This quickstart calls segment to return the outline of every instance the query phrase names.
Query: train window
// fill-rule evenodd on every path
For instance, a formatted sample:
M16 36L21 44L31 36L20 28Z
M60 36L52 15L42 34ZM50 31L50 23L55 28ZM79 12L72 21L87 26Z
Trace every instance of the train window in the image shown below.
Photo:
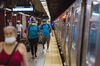
M79 31L78 26L79 28L79 22L80 16L79 12L80 14L80 9L82 8L79 7L75 10L74 15L74 21L72 23L72 28L73 40L72 48L75 49L76 49L77 45L78 35Z
M96 27L96 23L98 22L91 21L90 24L89 35L88 48L88 56L87 54L88 63L93 65L93 64L95 61L95 55L96 43L96 33L97 35Z
M98 18L100 15L99 13L100 5L98 2L93 1L92 7L91 11L92 15L90 19L89 28L89 36L88 34L89 37L88 42L88 46L87 59L86 64L87 62L87 66L93 66L95 62L95 56L96 58L95 52L96 46L96 42L97 28L98 22Z
M99 12L99 8L100 2L94 1L93 0L91 12L92 16L99 16L100 15Z

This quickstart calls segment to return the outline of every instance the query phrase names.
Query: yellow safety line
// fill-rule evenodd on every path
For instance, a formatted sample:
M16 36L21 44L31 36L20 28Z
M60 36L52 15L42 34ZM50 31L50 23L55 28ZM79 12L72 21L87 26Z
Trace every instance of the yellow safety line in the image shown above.
M57 43L55 37L52 38L51 36L50 46L56 45L54 47L56 47L57 50L56 51L57 53L56 53L58 56L55 56L58 57L58 60L57 61L59 60L59 66L64 66L62 65L62 61L61 60L60 54L58 49ZM44 62L44 66L48 66L48 64L46 64L47 61L46 60L49 60L49 62L52 61L52 59L48 59L48 55L50 55L52 52L50 53L49 51L48 54L46 54L46 56L45 56L45 62ZM51 49L53 47L49 48L49 50L54 51ZM52 41L52 44L51 44L51 41ZM56 44L53 43L56 43ZM57 64L57 63L54 63ZM54 40L53 39L54 39ZM53 41L52 40L53 40ZM52 56L51 57L52 57ZM52 64L52 63L51 63Z
M60 66L64 66L62 64L61 56L60 55L60 51L59 54ZM55 37L56 43L57 45L57 41ZM59 52L58 45L57 47L57 48Z
M59 54L60 66L64 66L62 64L61 56L60 55L60 51ZM56 43L57 45L57 40ZM58 46L56 47L58 48ZM58 51L59 51L60 50L58 50Z

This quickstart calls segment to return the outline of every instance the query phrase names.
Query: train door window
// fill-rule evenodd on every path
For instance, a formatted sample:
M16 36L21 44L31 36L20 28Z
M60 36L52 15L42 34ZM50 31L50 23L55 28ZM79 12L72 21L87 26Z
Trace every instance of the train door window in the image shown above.
M96 54L95 56L96 43L97 27L98 25L98 19L100 15L99 12L99 7L100 9L99 5L100 6L99 2L95 1L93 1L91 12L91 15L89 25L89 36L88 34L89 38L88 41L88 45L87 58L87 62L86 60L87 66L94 66L95 60Z
M82 5L76 2L74 6L73 4L74 8L75 9L71 9L75 11L71 11L73 12L72 16L71 29L71 47L70 52L71 62L71 66L77 66L77 54L78 44L77 40L78 42L79 29L80 18L81 14L80 16L81 9L80 5Z
M78 37L79 29L79 25L80 13L80 9L82 8L78 7L75 11L74 14L74 18L72 19L74 19L72 24L72 28L73 40L72 48L75 49L76 49L77 45Z

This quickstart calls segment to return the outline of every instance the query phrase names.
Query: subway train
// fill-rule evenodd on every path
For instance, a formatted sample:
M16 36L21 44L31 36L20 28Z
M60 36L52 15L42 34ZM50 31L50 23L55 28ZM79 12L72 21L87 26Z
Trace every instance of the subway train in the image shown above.
M100 40L99 42L100 36L100 19L99 21L100 17L100 0L77 0L63 13L54 21L53 21L55 24L55 33L59 49L62 60L64 66L100 66L100 56L99 58L100 53L99 50L100 50L99 46L100 48Z

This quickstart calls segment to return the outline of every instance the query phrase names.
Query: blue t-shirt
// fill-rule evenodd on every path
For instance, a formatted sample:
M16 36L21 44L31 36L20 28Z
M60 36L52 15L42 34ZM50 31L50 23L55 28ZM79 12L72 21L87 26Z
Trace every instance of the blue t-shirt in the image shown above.
M42 24L40 28L42 32L42 35L43 37L48 36L50 36L51 28L52 27L48 24L43 24L43 26Z
M31 39L38 38L39 27L34 25L30 25L28 28L28 38Z

